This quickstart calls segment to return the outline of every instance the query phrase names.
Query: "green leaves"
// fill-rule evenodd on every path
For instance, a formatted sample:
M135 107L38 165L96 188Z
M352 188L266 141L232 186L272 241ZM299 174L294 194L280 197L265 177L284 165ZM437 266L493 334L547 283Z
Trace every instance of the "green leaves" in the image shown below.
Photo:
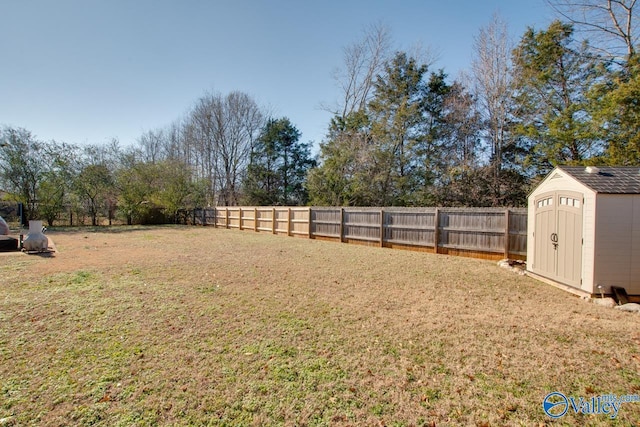
M37 213L38 192L46 172L50 166L45 156L44 145L25 129L19 128L6 128L0 132L0 142L2 146L0 150L0 176L4 186L3 190L7 191L12 194L15 199L24 203L27 217L32 220Z
M444 139L455 131L447 131L448 98L453 87L445 82L446 74L442 71L428 74L428 68L403 52L399 52L384 66L384 71L376 80L372 99L365 108L342 117L333 117L327 141L321 144L321 166L310 173L308 183L312 204L323 205L358 205L362 206L425 205L433 203L436 181L442 171L447 147Z
M588 95L593 85L604 77L602 67L598 66L599 58L588 53L588 44L574 41L572 25L555 21L545 31L534 31L531 27L526 31L513 54L515 79L514 96L517 106L515 134L525 140L530 149L525 164L532 166L535 174L543 175L557 165L568 164L577 164L599 154L601 150L599 134L592 126L592 110Z
M637 55L630 58L626 68L612 73L611 80L595 86L591 93L592 101L594 105L594 126L602 132L603 139L607 142L605 161L612 165L635 165L640 164L640 65Z
M206 184L201 180L193 180L190 171L177 161L166 160L153 163L138 162L118 170L116 180L119 191L118 200L118 206L130 225L134 222L141 223L153 222L153 210L163 209L166 216L175 220L177 214L180 209L186 209L201 205L205 198Z
M299 141L301 135L297 128L286 118L268 120L255 144L251 153L251 158L243 184L245 194L243 203L247 205L305 205L308 199L307 191L304 185L308 169L316 164L310 153L310 144Z

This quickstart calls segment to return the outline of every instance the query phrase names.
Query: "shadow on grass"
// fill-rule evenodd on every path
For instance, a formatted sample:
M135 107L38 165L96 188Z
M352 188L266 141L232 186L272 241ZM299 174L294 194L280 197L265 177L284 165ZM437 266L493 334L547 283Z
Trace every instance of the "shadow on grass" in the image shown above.
M191 228L196 226L170 224L168 225L134 225L128 226L124 225L104 226L62 226L48 227L46 233L46 234L50 233L54 234L59 233L66 233L70 234L75 233L111 233L115 234L139 231L146 231L175 229L177 230Z
M54 258L55 256L55 252L51 251L46 251L48 252L24 252L28 255L33 256L37 256L43 258Z

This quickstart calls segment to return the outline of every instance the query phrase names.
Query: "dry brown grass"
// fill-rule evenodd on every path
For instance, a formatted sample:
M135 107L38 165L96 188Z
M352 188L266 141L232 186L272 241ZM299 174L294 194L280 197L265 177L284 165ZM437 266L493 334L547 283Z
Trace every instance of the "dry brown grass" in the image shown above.
M69 230L49 233L59 249L54 258L20 255L0 256L0 419L15 425L475 425L544 425L552 422L542 411L541 401L549 391L588 397L605 393L640 394L640 316L599 307L531 279L498 268L493 262L208 228L159 227L155 228L120 228L110 231ZM565 415L559 423L595 425L630 425L640 419L640 404L625 404L615 421L603 416Z

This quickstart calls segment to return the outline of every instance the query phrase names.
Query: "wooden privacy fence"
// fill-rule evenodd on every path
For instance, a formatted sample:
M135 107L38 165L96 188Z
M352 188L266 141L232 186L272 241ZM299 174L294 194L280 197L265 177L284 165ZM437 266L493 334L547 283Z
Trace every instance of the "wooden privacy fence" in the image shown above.
M309 232L310 208L306 207L220 207L193 210L193 223L197 225L211 225L222 228L268 232L274 234L282 234L294 236L310 237Z
M526 259L527 221L527 208L364 208L342 207L217 207L194 210L192 219L194 224L295 236L385 247L402 248L489 259L511 258L516 259Z

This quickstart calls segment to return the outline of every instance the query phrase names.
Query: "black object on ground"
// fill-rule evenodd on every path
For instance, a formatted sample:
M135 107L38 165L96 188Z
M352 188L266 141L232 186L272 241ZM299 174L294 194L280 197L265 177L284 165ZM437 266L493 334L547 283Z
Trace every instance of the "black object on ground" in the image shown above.
M17 251L18 249L18 240L9 236L4 235L0 235L0 251L4 252L9 251Z
M615 299L617 303L622 305L625 304L629 303L629 299L625 289L621 287L618 287L612 286L611 289L613 293Z

